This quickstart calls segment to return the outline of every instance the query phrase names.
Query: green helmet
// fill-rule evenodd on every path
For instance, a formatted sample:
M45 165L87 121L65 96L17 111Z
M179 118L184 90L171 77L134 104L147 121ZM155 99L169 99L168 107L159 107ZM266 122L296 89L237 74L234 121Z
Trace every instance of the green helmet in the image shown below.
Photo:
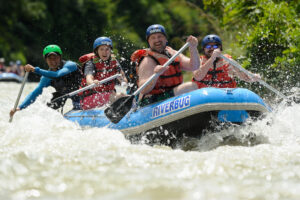
M58 45L52 44L53 45L49 45L44 48L43 52L43 56L46 57L46 55L53 52L58 54L61 55L62 55L62 51L60 47Z

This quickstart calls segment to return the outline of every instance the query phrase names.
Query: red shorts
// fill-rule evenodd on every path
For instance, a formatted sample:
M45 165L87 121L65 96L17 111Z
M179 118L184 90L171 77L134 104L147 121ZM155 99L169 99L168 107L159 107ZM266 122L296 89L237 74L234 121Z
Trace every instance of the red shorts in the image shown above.
M97 93L86 97L82 100L80 101L81 107L84 110L91 109L96 107L100 107L104 105L109 102L109 98L112 93L108 92L103 92L101 93Z

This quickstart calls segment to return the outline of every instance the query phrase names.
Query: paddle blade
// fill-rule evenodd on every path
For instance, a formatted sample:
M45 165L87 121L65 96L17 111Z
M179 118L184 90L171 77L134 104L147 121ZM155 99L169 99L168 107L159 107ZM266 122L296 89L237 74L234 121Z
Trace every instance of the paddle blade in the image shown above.
M110 107L106 108L104 112L106 116L110 121L114 123L118 123L130 110L132 106L133 102L135 96L133 95L129 96L122 97L120 98L110 105Z

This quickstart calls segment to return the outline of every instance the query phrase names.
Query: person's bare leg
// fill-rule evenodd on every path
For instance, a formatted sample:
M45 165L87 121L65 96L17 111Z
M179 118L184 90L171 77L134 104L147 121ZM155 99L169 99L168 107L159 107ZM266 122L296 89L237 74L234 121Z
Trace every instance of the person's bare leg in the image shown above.
M126 95L122 93L120 93L112 92L110 96L109 100L111 103L124 96Z
M177 96L182 94L185 93L198 89L197 84L196 84L193 82L185 82L187 83L183 83L174 88L174 95Z

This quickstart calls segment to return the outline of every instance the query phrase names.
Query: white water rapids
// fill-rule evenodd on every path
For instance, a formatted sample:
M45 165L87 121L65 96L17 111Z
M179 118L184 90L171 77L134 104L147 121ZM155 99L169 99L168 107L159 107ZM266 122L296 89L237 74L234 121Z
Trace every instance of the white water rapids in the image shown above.
M15 83L0 83L1 92L0 123L0 199L9 200L41 199L45 200L70 199L145 200L159 199L168 200L269 200L286 199L295 200L300 199L300 104L279 107L273 112L267 115L264 119L242 127L237 130L231 129L207 136L197 142L197 148L192 151L174 150L168 147L162 146L134 145L124 138L121 132L104 128L95 128L83 130L77 125L67 120L58 112L46 107L44 101L51 98L51 89L46 89L36 102L26 109L16 113L12 123L9 123L9 110L13 108L20 86ZM221 145L220 135L233 134L241 136L251 132L255 133L259 141L257 145ZM36 83L26 83L20 103L35 87Z

